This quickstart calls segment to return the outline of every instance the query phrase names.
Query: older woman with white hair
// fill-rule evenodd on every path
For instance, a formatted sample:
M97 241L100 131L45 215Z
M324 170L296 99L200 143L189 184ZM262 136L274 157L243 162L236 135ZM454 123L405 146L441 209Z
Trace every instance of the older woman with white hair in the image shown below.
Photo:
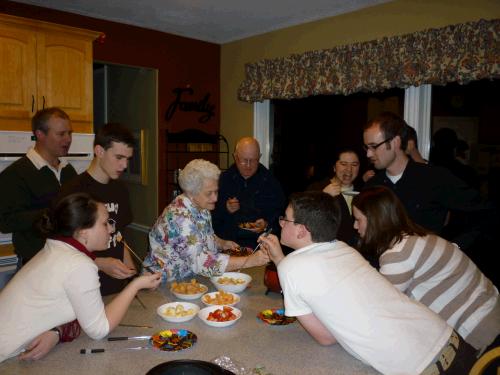
M156 271L161 271L163 280L179 280L198 275L209 277L219 275L227 271L264 265L269 261L267 253L261 250L244 257L235 257L224 254L219 251L238 247L236 243L218 238L213 232L210 210L214 210L218 192L218 182L220 171L217 166L208 161L200 159L195 159L188 163L179 175L179 184L183 192L168 205L157 220L149 235L150 251L144 262L145 265Z

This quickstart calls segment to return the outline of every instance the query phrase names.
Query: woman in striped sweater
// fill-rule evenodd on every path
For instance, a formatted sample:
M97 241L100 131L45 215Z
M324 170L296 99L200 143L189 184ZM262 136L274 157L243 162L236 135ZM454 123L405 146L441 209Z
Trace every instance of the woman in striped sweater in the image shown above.
M481 351L497 339L500 332L500 309L499 292L492 283L461 250L458 246L441 238L412 222L402 204L393 192L388 188L377 186L362 191L353 201L353 215L355 219L354 227L361 236L359 249L368 259L378 261L380 272L397 288L412 298L421 302L437 313L453 327L472 346Z

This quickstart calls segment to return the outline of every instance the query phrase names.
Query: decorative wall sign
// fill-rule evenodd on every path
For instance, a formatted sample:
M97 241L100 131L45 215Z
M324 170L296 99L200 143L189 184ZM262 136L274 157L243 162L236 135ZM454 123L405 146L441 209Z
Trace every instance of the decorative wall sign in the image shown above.
M173 89L173 93L176 95L176 99L170 104L166 112L165 117L166 121L168 121L173 117L174 113L178 110L186 112L199 112L204 114L197 120L201 123L205 123L209 121L215 114L215 105L209 103L210 93L207 93L201 100L197 101L187 101L182 97L184 93L190 95L194 95L194 90L189 87L185 88L177 88Z

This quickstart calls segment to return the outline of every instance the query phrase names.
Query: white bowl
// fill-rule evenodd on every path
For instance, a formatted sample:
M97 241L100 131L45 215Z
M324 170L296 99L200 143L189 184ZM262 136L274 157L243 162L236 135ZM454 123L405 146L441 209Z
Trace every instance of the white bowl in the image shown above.
M200 298L200 297L208 291L208 287L206 285L202 284L200 284L200 286L203 290L201 292L193 294L184 294L176 292L175 291L171 289L172 294L173 294L178 298L186 300L192 300Z
M242 312L235 307L231 307L232 311L236 316L236 319L227 321L220 322L207 320L209 313L217 310L218 309L222 309L226 306L218 305L208 306L202 309L198 313L198 317L209 326L218 327L218 328L231 326L238 320L242 317Z
M205 305L209 306L218 305L222 305L216 303L211 303L207 302L206 298L215 298L218 293L221 293L219 292L212 292L210 293L206 293L206 294L202 296L201 300ZM221 304L229 306L233 306L240 302L240 298L237 294L229 292L225 292L228 294L232 296L233 298L233 302L231 303Z
M223 290L227 292L239 293L245 290L252 279L250 275L242 273L236 272L227 272L222 275L213 277L210 280L218 290ZM218 282L223 277L235 279L241 279L245 281L241 284L222 284Z
M192 303L186 302L170 302L172 303L163 304L157 308L157 314L163 319L169 322L177 323L184 322L188 321L192 319L196 316L200 309L197 305ZM193 309L193 313L188 315L179 317L173 316L166 316L165 311L170 307L176 308L178 305L182 305L185 310Z

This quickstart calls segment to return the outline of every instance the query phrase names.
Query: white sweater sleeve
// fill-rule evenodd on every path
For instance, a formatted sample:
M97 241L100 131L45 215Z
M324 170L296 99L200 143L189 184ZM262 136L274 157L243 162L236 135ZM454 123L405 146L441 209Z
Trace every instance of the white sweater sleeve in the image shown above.
M100 284L98 275L97 266L93 263L88 262L75 269L71 278L66 281L64 286L68 297L74 310L77 319L81 327L90 338L97 339L101 339L109 333L109 324L106 315L105 308L100 291Z

